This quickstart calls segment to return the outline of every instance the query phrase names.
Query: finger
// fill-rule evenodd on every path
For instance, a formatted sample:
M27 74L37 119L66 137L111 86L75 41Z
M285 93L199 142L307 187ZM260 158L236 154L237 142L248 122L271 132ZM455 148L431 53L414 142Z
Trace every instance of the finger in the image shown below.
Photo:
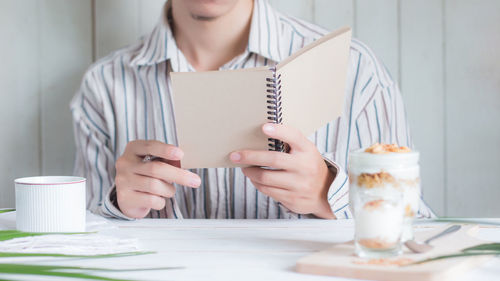
M129 190L125 190L117 193L118 204L120 209L126 216L134 218L142 218L146 216L152 208L159 210L165 208L165 199L161 197L145 193Z
M134 192L134 200L136 205L142 208L148 208L156 210L160 210L164 208L166 203L165 198L147 193L139 192L135 191L137 192Z
M311 148L313 144L297 129L286 125L280 124L266 123L261 127L264 133L272 138L278 139L290 145L291 149L295 149L301 151L306 151Z
M168 160L181 160L184 154L182 150L176 146L164 143L159 141L153 140L135 140L127 144L126 150L131 153L140 157L147 155L151 155L157 157Z
M172 198L175 194L176 191L174 186L162 180L156 178L139 175L136 175L133 181L135 183L130 184L133 190L158 196L168 198Z
M198 187L201 183L200 177L196 174L183 169L178 168L162 162L160 161L151 161L153 162L139 163L134 170L135 174L145 176L151 177L162 180L168 183L176 183L180 185L191 187Z
M273 151L241 150L243 151L237 151L230 154L230 158L234 163L265 167L270 167L278 169L282 169L286 170L291 169L295 166L292 155L285 153Z
M252 181L262 185L271 186L292 191L295 190L293 177L290 172L271 170L265 169L257 167L249 167L247 168L243 168L242 171L246 177L247 176Z
M262 193L272 198L276 201L281 203L286 204L289 202L289 197L291 196L291 192L285 189L277 188L257 183L254 182L255 187Z

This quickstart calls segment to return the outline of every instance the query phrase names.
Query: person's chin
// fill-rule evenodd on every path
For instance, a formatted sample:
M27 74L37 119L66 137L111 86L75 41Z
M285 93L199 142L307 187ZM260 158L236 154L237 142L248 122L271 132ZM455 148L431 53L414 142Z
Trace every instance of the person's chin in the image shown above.
M190 0L186 2L192 18L203 21L210 21L216 19L221 16L228 12L233 7L236 2L235 0Z

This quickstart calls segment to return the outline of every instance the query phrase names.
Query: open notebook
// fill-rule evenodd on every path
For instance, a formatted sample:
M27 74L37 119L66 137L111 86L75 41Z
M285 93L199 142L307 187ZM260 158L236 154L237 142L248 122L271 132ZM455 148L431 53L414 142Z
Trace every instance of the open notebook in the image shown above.
M350 28L345 27L324 36L296 52L272 68L262 67L234 70L199 72L171 72L173 92L174 112L176 123L178 144L185 154L181 162L181 168L236 167L229 159L229 154L233 151L244 149L282 151L284 146L279 140L269 139L260 129L265 122L283 123L298 128L306 137L342 114L351 34Z

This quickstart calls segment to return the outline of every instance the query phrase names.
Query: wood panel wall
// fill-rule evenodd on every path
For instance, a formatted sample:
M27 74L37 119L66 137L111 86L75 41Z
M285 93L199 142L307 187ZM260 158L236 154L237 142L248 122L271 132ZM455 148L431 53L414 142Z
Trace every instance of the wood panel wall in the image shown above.
M500 216L500 144L500 9L500 1L492 0L269 0L273 5L283 12L311 21L330 29L346 25L353 26L354 35L369 45L384 62L394 78L400 85L406 104L415 145L421 152L422 179L425 199L438 214L452 216ZM0 2L0 50L2 67L0 67L0 123L1 131L0 146L3 152L0 157L0 207L14 206L14 179L21 176L42 175L67 175L72 173L74 148L70 115L68 104L78 87L85 69L94 61L116 49L131 43L149 31L158 20L164 0L28 0L22 1L6 0Z

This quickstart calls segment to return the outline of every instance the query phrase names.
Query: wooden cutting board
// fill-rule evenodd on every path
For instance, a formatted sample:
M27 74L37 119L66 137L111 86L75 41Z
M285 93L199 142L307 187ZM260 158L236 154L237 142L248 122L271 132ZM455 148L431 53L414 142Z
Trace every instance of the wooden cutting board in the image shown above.
M303 273L362 279L392 281L393 280L417 281L436 280L442 281L449 280L454 280L465 272L483 263L493 257L485 256L464 257L440 260L418 265L406 265L408 266L392 265L368 264L369 259L363 259L354 255L354 245L352 241L347 243L337 244L326 250L301 258L296 265L296 271ZM480 227L463 224L461 229L454 233L436 240L430 243L436 247L427 253L421 254L414 254L405 248L404 254L398 257L389 259L389 261L400 261L403 259L411 259L415 261L446 254L455 253L465 248L488 242L473 237ZM415 235L418 241L422 241L443 230L450 225L437 227L430 226L428 230L416 231Z

